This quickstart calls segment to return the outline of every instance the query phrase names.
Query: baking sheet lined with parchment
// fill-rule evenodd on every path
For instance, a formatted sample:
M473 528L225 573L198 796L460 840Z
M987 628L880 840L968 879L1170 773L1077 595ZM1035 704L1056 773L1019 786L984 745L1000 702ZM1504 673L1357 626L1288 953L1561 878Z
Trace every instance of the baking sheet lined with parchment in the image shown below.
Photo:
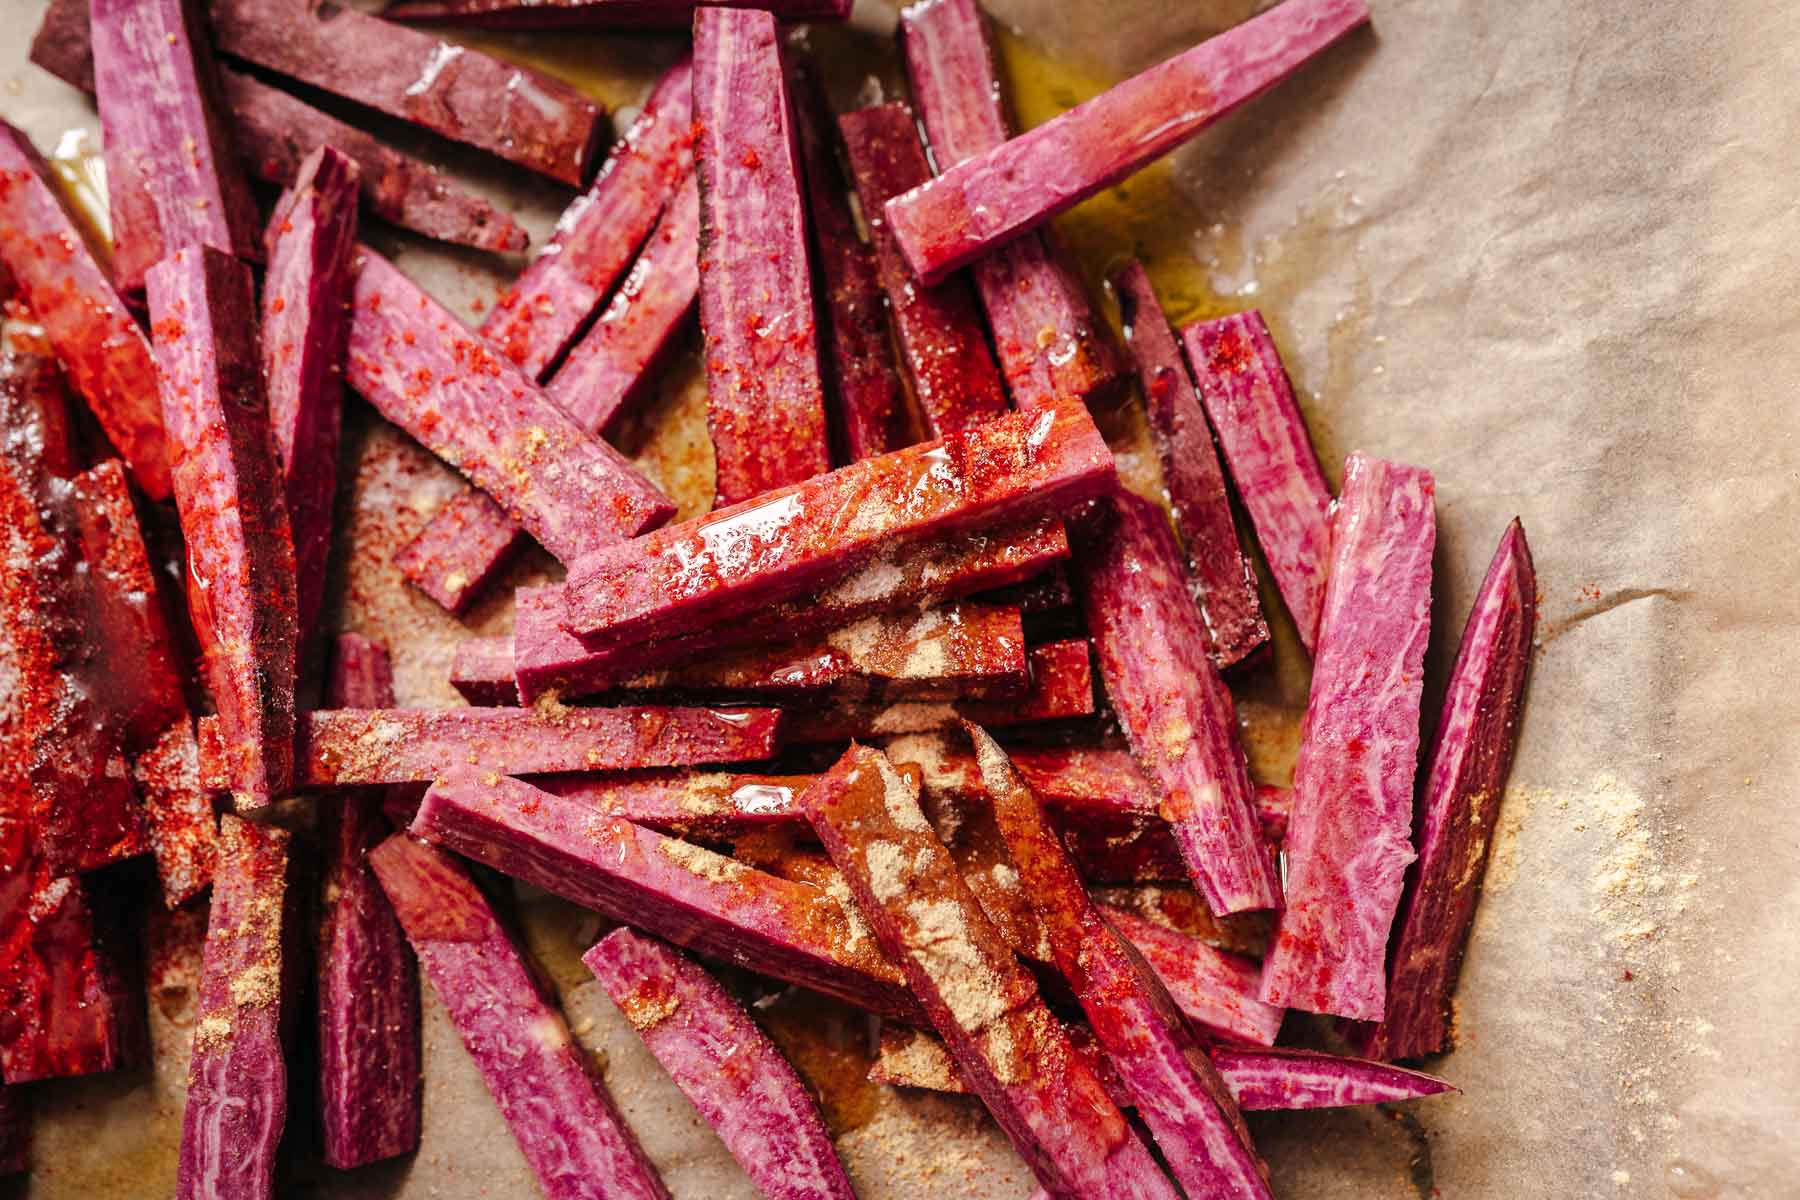
M1800 207L1799 8L1774 0L1695 5L1665 0L1375 0L1373 33L1360 34L1175 157L1065 219L1062 233L1096 274L1114 254L1143 254L1174 317L1259 306L1276 332L1330 476L1353 448L1430 466L1438 478L1440 540L1429 712L1481 572L1507 520L1523 516L1541 576L1540 631L1523 735L1457 1007L1458 1051L1435 1064L1463 1093L1394 1109L1250 1116L1281 1195L1323 1197L1673 1196L1688 1200L1792 1196L1800 1174L1800 810L1795 807L1800 527ZM760 1010L822 1093L859 1190L867 1198L1024 1197L1030 1182L976 1103L863 1085L870 1032L864 1019L789 994ZM403 704L453 703L444 675L455 638L508 628L510 603L498 593L462 626L404 587L385 560L451 490L451 475L353 403L343 525L358 549L335 568L342 623L391 644ZM187 998L176 988L151 997L160 1065L153 1071L38 1088L38 1168L21 1194L50 1198L164 1196L172 1190ZM598 919L541 896L525 896L522 923L626 1114L677 1196L725 1200L755 1193L575 959L602 928ZM1005 38L1022 117L1034 121L1267 5L1257 1L985 0L1021 36ZM428 987L425 1139L417 1158L346 1175L295 1177L291 1195L531 1197L535 1185ZM692 513L711 476L698 371L680 365L625 441ZM99 129L89 102L24 62L41 0L0 0L0 111L50 148L70 129ZM564 38L486 42L537 53L625 105L675 52L674 40ZM471 320L520 263L446 251L373 230L374 241ZM1244 688L1263 773L1281 770L1306 684L1293 668ZM568 196L455 155L540 238ZM815 42L842 105L863 94L878 31ZM1154 487L1128 418L1111 420L1133 482ZM858 20L879 31L879 3Z

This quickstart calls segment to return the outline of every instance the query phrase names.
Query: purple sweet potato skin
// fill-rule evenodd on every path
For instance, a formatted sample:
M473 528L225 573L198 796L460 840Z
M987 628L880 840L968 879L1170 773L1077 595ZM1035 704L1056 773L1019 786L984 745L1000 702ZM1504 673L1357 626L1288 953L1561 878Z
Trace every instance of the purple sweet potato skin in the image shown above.
M1238 493L1302 642L1310 654L1315 649L1329 558L1331 495L1276 348L1259 313L1253 310L1186 327L1182 337L1200 396Z
M1136 759L1163 790L1162 813L1172 827L1194 881L1215 916L1281 906L1281 894L1256 820L1253 790L1230 695L1207 653L1208 640L1200 613L1187 587L1179 551L1163 510L1134 494L1120 491L1077 532L1074 572L1107 690Z
M211 46L197 3L186 0L94 0L90 7L95 84L103 128L114 247L115 280L124 291L140 290L150 266L180 249L203 246L252 261L262 260L257 213L221 104Z
M1348 459L1333 528L1331 563L1311 690L1294 780L1294 800L1287 840L1287 905L1265 963L1260 995L1268 1002L1360 1020L1380 1020L1385 1008L1386 950L1407 866L1416 858L1411 842L1424 657L1430 630L1431 559L1435 543L1434 482L1429 472L1354 453Z
M717 504L730 505L830 470L806 221L798 158L777 21L767 12L707 7L695 12L694 122L701 203L700 309L708 393L708 427L715 448Z
M188 563L188 606L203 654L205 675L232 758L225 783L240 809L259 808L287 793L293 776L298 625L294 553L286 505L274 456L255 325L245 317L255 311L250 267L214 249L200 247L176 252L148 272L147 289L164 418Z
M1438 1052L1449 1044L1448 1004L1466 945L1515 746L1535 633L1537 580L1522 524L1515 519L1504 534L1467 621L1443 705L1422 798L1414 824L1418 860L1410 875L1390 956L1386 1011L1380 1024L1356 1030L1351 1039L1362 1052L1378 1059L1410 1059Z
M0 1084L0 1177L23 1173L30 1169L32 1141L32 1114L28 1094L20 1087Z
M451 463L510 512L552 554L565 561L657 526L674 513L673 505L618 452L589 435L532 383L386 260L359 247L346 373L349 384L388 418Z
M221 818L219 854L206 939L179 1158L177 1197L181 1200L265 1200L273 1195L275 1161L287 1117L287 1076L282 1036L283 1008L292 998L284 994L285 961L290 877L290 834L227 814Z
M914 1022L922 1016L895 967L855 931L839 901L819 889L770 875L690 844L672 839L512 779L495 780L465 769L447 775L428 792L411 828L413 834L692 950L831 995L883 1015Z
M419 1144L422 1113L420 1003L417 964L396 917L364 857L391 832L382 811L383 793L373 789L320 798L322 864L317 947L318 1026L323 1157L330 1167L348 1169L413 1151ZM335 707L383 708L394 702L391 668L384 648L353 633L338 637L326 702Z
M1254 571L1239 542L1222 469L1193 380L1143 265L1134 259L1114 272L1110 279L1120 305L1127 343L1135 360L1174 518L1182 536L1191 587L1204 620L1214 663L1223 672L1268 643L1270 634L1263 614Z
M1023 235L972 264L971 274L988 317L998 358L1015 406L1028 411L1072 396L1089 403L1103 402L1124 384L1125 371L1112 337L1094 311L1079 276L1066 255L1047 232ZM1000 145L1012 136L987 23L974 0L930 0L907 7L901 14L901 36L915 103L925 126L934 161L941 171Z
M1281 81L1369 16L1365 0L1290 0L1121 84L1025 134L960 163L929 184L889 203L888 218L915 273L930 283L1114 183L1181 144L1214 121Z
M698 965L667 944L622 927L603 939L582 958L653 1054L739 1162L763 1195L773 1200L854 1200L855 1194L806 1084L740 1005Z
M538 30L543 29L685 29L691 26L695 9L714 0L397 0L381 13L390 20L436 22L500 29ZM763 0L756 6L772 12L783 21L842 21L850 15L851 0Z
M352 254L355 246L360 171L352 159L324 145L306 158L294 183L277 204L266 230L268 265L262 292L262 353L271 424L292 533L297 581L299 637L303 653L314 642L329 553L343 402L343 368L347 343Z
M544 995L521 953L468 875L448 857L403 835L394 835L370 853L369 862L434 987L548 1200L667 1200L667 1190L610 1097L591 1074L560 1013Z
M277 0L211 0L213 38L221 52L405 120L574 186L586 182L605 124L603 110L569 84L476 51L451 46L435 36L382 21L345 5L320 5L315 10Z

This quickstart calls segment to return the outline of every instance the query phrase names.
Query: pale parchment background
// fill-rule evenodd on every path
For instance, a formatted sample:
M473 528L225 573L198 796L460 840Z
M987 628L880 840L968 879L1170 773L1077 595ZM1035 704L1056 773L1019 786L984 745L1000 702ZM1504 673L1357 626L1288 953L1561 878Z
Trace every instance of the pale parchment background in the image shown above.
M1364 34L1177 157L1166 220L1142 219L1143 251L1205 264L1172 307L1261 306L1277 330L1329 471L1354 447L1430 465L1440 481L1438 676L1496 537L1515 512L1526 520L1542 581L1541 634L1524 736L1459 1002L1460 1049L1437 1065L1464 1094L1401 1109L1254 1118L1284 1197L1668 1196L1707 1200L1800 1195L1800 932L1800 821L1795 814L1800 463L1793 406L1800 390L1800 6L1776 2L1375 0L1375 34ZM171 1190L180 1065L157 1074L45 1087L34 1197L162 1196ZM751 1197L752 1189L569 957L599 926L552 904L526 923L625 1109L679 1197ZM289 1185L296 1196L533 1196L535 1191L505 1130L429 990L427 1131L416 1161ZM1024 1196L1029 1185L972 1103L885 1093L873 1121L842 1141L867 1197ZM1246 0L990 0L991 8L1058 55L1105 77L1134 71L1263 6ZM373 554L350 565L342 592L346 622L395 641L405 701L438 703L451 623L402 595ZM370 421L353 422L355 531L371 542L414 528L444 491L446 479ZM0 0L0 111L49 146L65 128L96 125L89 104L23 61L39 0ZM677 373L643 460L673 486L706 468L692 382ZM375 233L450 301L465 304L518 266L421 248ZM668 55L666 42L629 41L557 51L598 71L623 105ZM541 236L561 197L517 190L475 165ZM504 604L492 604L475 623L503 629ZM158 1037L179 1043L180 1028L158 1014ZM1271 702L1304 700L1289 680Z

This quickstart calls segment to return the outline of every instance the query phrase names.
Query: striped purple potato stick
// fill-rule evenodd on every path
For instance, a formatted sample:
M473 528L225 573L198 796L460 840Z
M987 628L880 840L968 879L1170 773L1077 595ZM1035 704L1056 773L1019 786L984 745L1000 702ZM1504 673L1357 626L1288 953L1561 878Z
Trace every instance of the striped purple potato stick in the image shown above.
M498 29L541 30L583 30L690 29L696 9L717 0L396 0L380 13L389 20L440 23ZM770 11L783 21L844 21L850 14L851 0L761 0L755 7Z

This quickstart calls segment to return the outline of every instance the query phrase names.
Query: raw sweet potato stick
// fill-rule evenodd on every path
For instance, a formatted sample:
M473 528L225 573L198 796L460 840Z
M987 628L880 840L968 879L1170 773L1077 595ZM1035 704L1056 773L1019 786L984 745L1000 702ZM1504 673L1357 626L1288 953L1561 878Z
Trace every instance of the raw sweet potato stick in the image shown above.
M320 145L330 145L355 159L363 174L363 198L370 212L387 222L431 238L494 251L521 251L527 244L526 232L508 215L462 187L435 166L396 149L281 90L221 64L218 74L223 108L239 153L252 174L280 187L293 182L305 156ZM51 0L30 51L31 61L90 95L95 90L88 0Z
M1186 585L1180 554L1163 510L1133 493L1120 492L1092 516L1077 540L1075 575L1108 694L1138 763L1163 788L1162 812L1172 827L1194 881L1215 915L1279 907L1282 896L1257 825L1252 787L1230 695L1207 654L1207 640L1201 616Z
M395 0L380 15L391 20L455 24L500 29L690 29L696 9L714 0ZM754 7L768 10L784 21L842 21L849 16L852 0L760 0Z
M1294 806L1286 848L1287 905L1263 968L1262 997L1272 1003L1361 1020L1380 1020L1385 1008L1386 949L1407 866L1416 858L1411 843L1424 659L1430 628L1432 554L1435 546L1434 480L1423 470L1353 453L1346 462L1343 487L1334 520L1330 570L1311 689L1294 780Z
M805 826L796 799L816 777L755 775L732 772L663 770L626 773L546 776L533 780L534 785L549 793L579 803L599 813L620 818L671 836L703 841L727 841L765 830L795 831Z
M1537 580L1523 527L1516 519L1505 532L1470 613L1447 690L1415 825L1418 862L1409 879L1390 953L1385 1015L1377 1026L1357 1030L1352 1039L1362 1052L1381 1059L1407 1059L1438 1052L1450 1042L1449 1001L1469 933L1515 744L1535 631Z
M745 1170L760 1192L771 1200L854 1200L855 1194L807 1086L740 1004L698 965L667 944L621 927L600 941L582 958L653 1054Z
M605 111L572 86L537 72L334 3L312 7L276 0L211 0L213 39L220 52L420 126L574 186L586 182L605 130Z
M41 326L73 388L82 395L111 442L125 458L139 487L154 500L166 500L172 493L162 415L156 401L156 374L148 341L111 282L108 267L96 255L62 203L42 158L22 131L0 119L0 255L34 320Z
M218 786L229 787L240 810L259 808L286 794L293 778L297 631L295 564L288 516L273 451L255 327L252 276L247 265L205 246L178 251L152 268L146 278L162 405L188 562L188 604L230 761Z
M394 913L364 857L389 834L379 790L345 792L320 799L322 864L316 959L319 1078L324 1160L333 1168L348 1169L411 1152L419 1146L422 1113L420 1004L417 965ZM337 639L326 700L335 707L375 708L395 703L391 669L384 647L352 633Z
M1094 311L1076 269L1047 232L1025 234L972 264L971 274L987 315L999 361L1015 406L1028 411L1063 399L1102 400L1124 383L1125 371L1111 336ZM940 172L1000 145L1012 135L988 27L975 0L926 0L903 9L899 29L914 101L925 128L933 160Z
M967 1078L1040 1182L1067 1197L1173 1197L1177 1194L1088 1066L1076 1054L1010 946L987 919L919 807L917 789L877 750L855 745L802 799L804 809L883 949L894 959Z
M294 999L285 986L293 968L285 959L293 949L290 834L227 814L221 817L219 852L205 946L183 1119L176 1193L177 1200L273 1197L276 1154L287 1120L288 1082L283 1043L284 1010Z
M717 503L728 506L830 470L805 212L796 143L776 17L764 11L703 7L694 16L694 115L701 207L700 310L708 391L708 427L715 450Z
M262 259L256 208L222 108L208 35L197 4L184 0L94 0L90 7L95 85L103 129L116 284L127 293L142 290L146 272L157 262L182 249L205 247L255 262Z
M685 634L833 586L882 551L894 552L911 543L993 527L1008 521L1062 510L1107 490L1117 480L1112 457L1088 413L1077 405L1060 405L1035 414L1012 414L933 442L882 455L592 554L571 567L563 625L592 649L622 646Z
M546 1200L667 1200L669 1193L607 1092L591 1072L560 1011L547 999L521 952L468 875L448 857L403 835L395 835L369 853L369 862L434 987L533 1172Z
M665 521L675 509L619 452L591 437L534 384L383 257L359 247L347 365L347 382L388 418L453 465L509 511L548 551L565 561L613 541L630 538Z
M772 709L682 708L647 706L631 708L572 708L553 711L457 708L447 709L313 710L302 719L295 782L297 788L356 787L431 781L453 765L470 765L501 774L626 769L753 760L773 755L780 713ZM208 786L221 786L229 758L220 721L208 717L199 726L201 774Z
M292 187L279 199L266 230L268 267L262 289L262 353L271 424L294 544L299 641L303 654L315 639L330 547L343 402L343 380L360 173L353 160L326 145L307 156Z
M1186 141L1219 118L1278 83L1345 34L1369 20L1365 0L1290 0L1117 86L1021 136L960 162L935 180L889 203L887 216L915 274L930 283L1117 182Z
M941 437L989 420L1007 411L1006 392L986 339L969 280L953 276L930 288L917 282L896 246L881 214L885 202L932 177L912 112L904 104L893 102L843 114L838 120L849 167L870 232L879 275L893 319L897 339L929 437Z
M1119 301L1126 339L1135 360L1172 512L1181 533L1190 582L1204 620L1214 663L1221 671L1230 668L1266 644L1270 636L1259 598L1255 573L1238 540L1221 465L1193 380L1142 263L1132 260L1109 276Z
M1254 310L1188 326L1183 332L1187 359L1234 484L1304 646L1310 654L1315 648L1329 556L1331 495L1277 351L1260 314Z

